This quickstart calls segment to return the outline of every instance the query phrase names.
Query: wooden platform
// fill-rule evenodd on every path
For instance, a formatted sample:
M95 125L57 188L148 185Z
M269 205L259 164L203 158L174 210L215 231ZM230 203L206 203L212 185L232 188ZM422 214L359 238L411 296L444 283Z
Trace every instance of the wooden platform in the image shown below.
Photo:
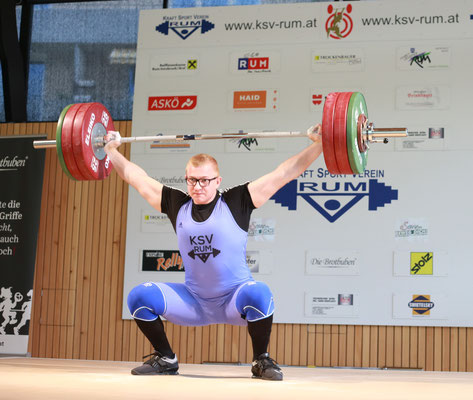
M349 399L372 400L391 399L396 400L413 399L418 400L473 399L473 373L351 369L283 367L285 378L283 382L270 382L250 378L250 365L239 366L229 365L204 365L186 364L180 365L180 376L132 376L129 370L140 363L28 358L0 358L0 399L7 400L29 399L36 400L46 400L142 399L220 399L239 399L344 400Z

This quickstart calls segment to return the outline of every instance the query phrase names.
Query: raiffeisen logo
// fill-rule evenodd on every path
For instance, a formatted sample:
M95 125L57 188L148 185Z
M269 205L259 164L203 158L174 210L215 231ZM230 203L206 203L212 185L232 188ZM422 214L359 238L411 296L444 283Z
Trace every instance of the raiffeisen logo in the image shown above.
M299 197L303 199L332 224L364 198L368 198L368 211L374 211L398 199L398 190L393 189L377 179L369 179L366 181L348 181L343 177L326 180L322 179L330 175L325 169L321 168L316 171L310 170L305 171L299 178L291 181L283 187L270 198L276 202L292 211L297 210L297 201ZM384 170L365 171L364 176L356 175L353 177L368 177L373 176L384 177ZM321 179L311 181L304 180L307 177L313 177L315 171L316 177Z
M167 20L156 27L156 31L157 31L167 36L171 30L176 34L182 39L185 40L191 35L195 32L200 31L201 35L211 30L215 27L215 24L203 18L196 18L199 16L194 16L194 19L192 21L192 16L186 16L181 15L177 16L169 16L163 17Z
M335 8L330 4L327 9L327 10L330 15L326 21L325 27L327 34L327 38L340 39L346 38L351 32L353 28L353 21L349 14L350 14L353 8L351 4L348 4L346 8L345 7Z

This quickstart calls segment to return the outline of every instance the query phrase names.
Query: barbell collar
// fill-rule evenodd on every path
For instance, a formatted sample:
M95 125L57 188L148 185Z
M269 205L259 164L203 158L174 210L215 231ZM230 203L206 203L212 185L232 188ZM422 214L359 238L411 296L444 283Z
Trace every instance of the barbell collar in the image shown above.
M363 133L363 140L367 143L381 143L388 144L388 137L392 137L396 138L403 137L408 137L408 132L407 128L374 128L371 122Z
M373 128L370 133L371 133L373 137L404 137L408 136L408 129L406 128Z
M37 141L33 141L33 146L35 149L52 148L56 148L56 140L35 140Z

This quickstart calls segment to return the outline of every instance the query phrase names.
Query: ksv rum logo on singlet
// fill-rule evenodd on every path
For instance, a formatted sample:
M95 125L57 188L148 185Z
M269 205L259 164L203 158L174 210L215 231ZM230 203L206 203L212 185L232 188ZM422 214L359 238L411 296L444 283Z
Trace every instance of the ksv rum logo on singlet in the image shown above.
M213 234L209 235L211 236L203 235L193 236L189 236L190 243L194 248L188 254L194 261L197 256L204 264L211 255L215 258L221 251L217 249L212 247Z

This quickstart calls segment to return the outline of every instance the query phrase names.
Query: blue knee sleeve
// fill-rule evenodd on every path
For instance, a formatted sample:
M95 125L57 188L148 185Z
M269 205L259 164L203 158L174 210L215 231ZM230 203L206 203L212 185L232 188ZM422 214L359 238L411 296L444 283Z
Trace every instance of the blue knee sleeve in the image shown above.
M268 286L264 283L251 281L244 285L237 294L236 301L236 306L239 312L246 317L246 321L253 322L267 317L274 313L274 305L273 296Z
M166 306L164 295L161 289L155 284L148 282L134 287L130 292L127 299L127 304L130 312L134 318L146 321L152 321L157 319L160 314L161 316L165 312Z

